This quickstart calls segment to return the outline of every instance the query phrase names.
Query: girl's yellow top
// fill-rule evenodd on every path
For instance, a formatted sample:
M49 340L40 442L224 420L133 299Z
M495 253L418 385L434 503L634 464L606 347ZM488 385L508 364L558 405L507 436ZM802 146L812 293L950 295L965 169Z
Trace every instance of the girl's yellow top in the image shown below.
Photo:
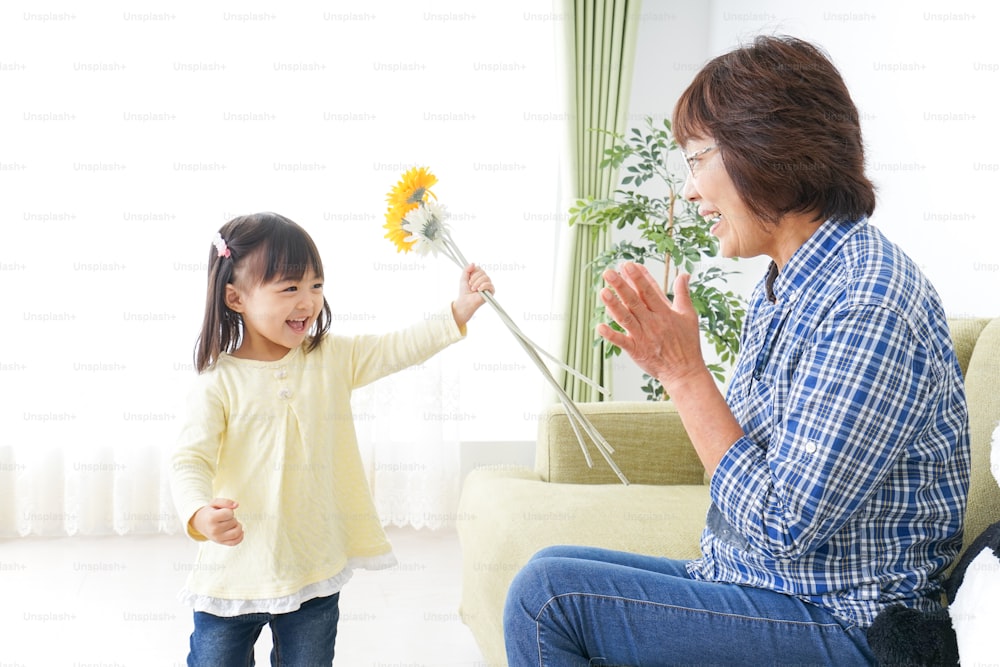
M170 480L176 508L190 536L201 543L183 595L189 600L248 601L234 610L266 611L252 602L294 597L309 586L326 585L325 595L344 583L352 567L389 567L395 562L372 499L359 453L350 402L353 389L425 360L464 336L448 309L400 332L352 337L327 335L317 348L307 353L300 345L275 362L244 360L224 353L213 368L200 375L190 395L186 420L170 463ZM208 541L187 524L195 512L218 496L239 501L236 517L244 525L244 540L233 548ZM279 606L274 613L292 610Z

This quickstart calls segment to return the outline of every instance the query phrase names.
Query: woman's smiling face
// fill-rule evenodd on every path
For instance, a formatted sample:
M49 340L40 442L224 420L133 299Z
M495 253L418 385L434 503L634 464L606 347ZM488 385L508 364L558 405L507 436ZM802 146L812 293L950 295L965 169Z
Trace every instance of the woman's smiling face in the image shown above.
M721 256L749 258L761 255L768 255L773 257L776 249L771 247L774 239L767 226L756 220L744 203L727 171L719 148L713 138L695 137L686 144L684 154L690 171L682 193L686 200L698 203L699 215L713 222L711 233L719 239Z

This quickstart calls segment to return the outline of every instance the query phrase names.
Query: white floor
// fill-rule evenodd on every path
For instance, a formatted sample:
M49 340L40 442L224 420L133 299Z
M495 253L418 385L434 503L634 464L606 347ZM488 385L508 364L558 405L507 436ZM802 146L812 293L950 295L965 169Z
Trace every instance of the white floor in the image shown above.
M196 547L182 536L0 540L0 594L5 603L0 610L0 667L130 667L183 667L191 625L191 613L177 602L174 594L181 587ZM341 620L338 633L336 665L351 667L485 666L474 639L457 615L460 590L460 551L454 531L421 531L389 528L388 532L400 564L395 569L378 572L358 571L341 595ZM268 665L269 638L266 628L257 644L257 665Z

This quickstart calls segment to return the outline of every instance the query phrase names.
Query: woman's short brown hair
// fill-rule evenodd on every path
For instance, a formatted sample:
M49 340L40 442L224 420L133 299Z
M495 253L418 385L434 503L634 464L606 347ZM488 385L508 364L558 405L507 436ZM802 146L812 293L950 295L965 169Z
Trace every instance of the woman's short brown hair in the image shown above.
M762 221L776 224L784 214L816 212L816 220L835 219L848 222L872 214L875 204L874 186L864 173L864 154L858 111L837 68L819 48L803 40L786 36L759 36L751 44L712 59L701 69L675 105L672 130L682 147L693 137L714 139L729 175L748 209Z

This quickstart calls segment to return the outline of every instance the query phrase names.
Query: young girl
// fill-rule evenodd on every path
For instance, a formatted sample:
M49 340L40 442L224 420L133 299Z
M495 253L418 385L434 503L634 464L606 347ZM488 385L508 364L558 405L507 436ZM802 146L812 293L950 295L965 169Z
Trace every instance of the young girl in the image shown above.
M444 317L432 317L403 331L380 336L327 336L332 314L323 293L323 265L310 235L292 221L270 212L235 218L221 227L210 255L206 312L195 355L198 377L170 470L174 502L190 536L200 542L198 557L181 597L195 608L188 665L253 665L253 645L264 625L270 625L273 638L272 665L329 665L333 661L340 591L355 568L387 568L396 563L374 507L359 454L350 408L351 390L426 359L464 336L467 322L483 302L479 290L494 290L488 275L472 264L463 271L458 297Z

